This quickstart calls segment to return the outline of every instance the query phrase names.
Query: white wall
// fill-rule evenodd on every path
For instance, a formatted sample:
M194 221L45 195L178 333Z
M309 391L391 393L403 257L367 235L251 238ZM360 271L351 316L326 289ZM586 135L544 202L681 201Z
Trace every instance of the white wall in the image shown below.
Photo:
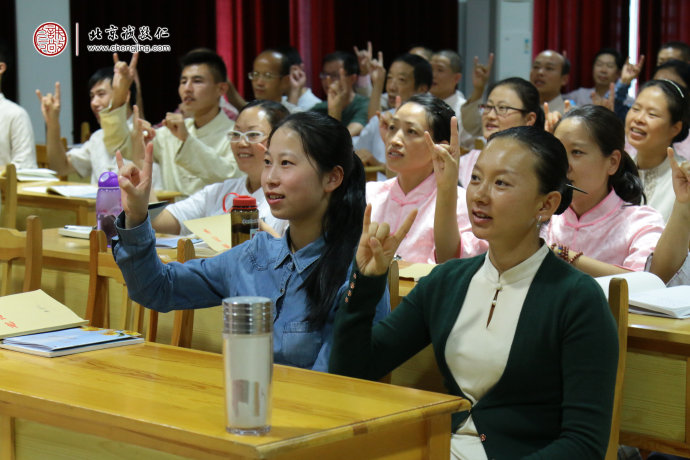
M518 76L528 79L531 64L533 13L533 0L458 0L458 49L464 60L464 72L460 87L468 97L472 90L473 59L476 55L482 63L486 64L490 52L496 54L490 83L512 76Z
M18 91L18 103L27 110L32 122L36 143L45 143L45 126L35 90L39 89L44 93L54 91L54 85L57 80L61 83L61 111L60 120L62 137L67 137L69 143L73 140L72 105L72 84L71 57L74 50L72 27L70 23L69 0L16 0ZM66 29L68 36L67 48L59 55L55 57L42 56L35 48L33 42L33 35L37 27L45 22L56 22Z

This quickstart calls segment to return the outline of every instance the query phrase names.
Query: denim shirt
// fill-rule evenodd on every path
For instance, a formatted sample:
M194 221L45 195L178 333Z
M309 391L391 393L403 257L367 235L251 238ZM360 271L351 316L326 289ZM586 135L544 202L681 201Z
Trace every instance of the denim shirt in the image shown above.
M154 232L148 220L133 229L124 229L124 213L116 221L119 236L113 240L113 255L123 274L131 299L151 309L162 312L178 309L202 308L220 305L224 298L236 296L261 296L270 298L275 304L273 341L274 361L278 363L327 372L335 310L347 288L352 265L342 283L326 322L321 330L313 330L306 320L308 302L305 289L300 289L323 250L325 243L321 237L293 254L289 249L287 233L279 239L259 231L253 239L214 257L190 260L183 264L175 262L163 264L156 253ZM388 290L377 304L375 322L385 317L390 310Z

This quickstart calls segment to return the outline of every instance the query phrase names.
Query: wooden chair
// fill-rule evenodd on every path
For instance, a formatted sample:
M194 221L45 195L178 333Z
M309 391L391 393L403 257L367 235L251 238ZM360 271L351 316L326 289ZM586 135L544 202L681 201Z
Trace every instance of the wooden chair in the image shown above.
M40 289L41 285L42 255L42 227L40 217L31 215L27 217L26 224L27 229L25 233L14 229L0 228L0 256L2 283L0 290L2 296L9 294L9 287L11 283L11 273L12 263L18 259L24 259L25 269L22 291L25 292Z
M628 314L628 286L626 280L621 278L615 278L610 281L609 288L609 305L613 316L617 323L619 347L619 351L615 390L610 436L605 460L616 460L618 451L623 393L624 373L626 364L627 344Z
M36 156L37 166L40 168L50 168L47 152L47 144L36 144ZM67 142L66 138L61 138L61 141L64 148L67 149ZM67 181L67 176L60 176L59 179L63 181Z
M0 227L16 229L17 203L18 198L17 191L17 181L16 166L10 163L5 166L3 175L0 175L0 195L2 207L1 212Z
M109 280L112 279L122 286L122 322L119 327L123 329L132 329L144 333L144 315L147 310L149 314L145 335L147 341L155 341L157 337L158 312L144 308L132 302L128 295L124 278L112 255L107 249L107 240L103 231L95 230L90 235L89 288L88 292L86 318L92 326L101 327L110 327L109 289ZM193 326L193 310L179 310L174 312L174 322L171 340L171 344L177 346L191 347L191 342ZM194 247L189 239L179 239L177 253L177 261L182 262L195 257ZM133 315L133 323L128 319Z

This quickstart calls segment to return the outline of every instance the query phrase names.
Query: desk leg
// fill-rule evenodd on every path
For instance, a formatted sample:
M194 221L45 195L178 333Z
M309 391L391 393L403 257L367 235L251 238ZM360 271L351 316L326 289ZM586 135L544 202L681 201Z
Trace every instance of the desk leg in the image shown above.
M428 455L423 457L428 460L449 458L449 449L451 433L450 434L448 416L443 417L435 417L427 421L426 425L428 444Z
M77 216L77 225L85 226L86 225L90 225L88 221L89 214L88 212L88 208L87 208L83 206L79 206L76 212Z
M15 441L14 418L6 415L0 415L0 460L15 460Z

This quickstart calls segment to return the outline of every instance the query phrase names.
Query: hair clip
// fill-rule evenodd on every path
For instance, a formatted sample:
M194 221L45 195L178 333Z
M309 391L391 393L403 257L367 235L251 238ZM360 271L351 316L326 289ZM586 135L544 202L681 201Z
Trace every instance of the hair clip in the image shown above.
M569 183L566 183L566 187L568 187L572 189L582 193L584 194L588 194L589 193Z
M685 96L680 87L674 81L667 79L663 79L661 80L669 83L674 86L681 96L681 98L685 99L684 98Z

